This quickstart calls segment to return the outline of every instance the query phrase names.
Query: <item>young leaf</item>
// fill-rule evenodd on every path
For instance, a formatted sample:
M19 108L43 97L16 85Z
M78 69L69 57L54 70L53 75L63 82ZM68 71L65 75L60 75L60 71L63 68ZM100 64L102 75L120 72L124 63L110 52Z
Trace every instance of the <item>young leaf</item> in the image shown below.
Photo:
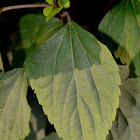
M121 62L124 64L126 63L128 67L132 61L135 67L135 71L137 75L140 75L140 1L138 0L123 0L121 3L114 8L104 17L99 26L99 31L103 33L105 38L105 36L109 36L109 40L106 40L106 44L109 42L109 45L108 45L112 50L115 45L115 43L118 47L114 48L115 50L115 54L116 58L120 58ZM105 41L105 40L103 41L104 43Z
M60 7L69 8L70 6L70 1L68 0L58 0L58 3Z
M35 92L37 96L39 102L43 107L44 111L48 116L50 122L53 123L60 137L62 137L66 140L75 140L79 139L88 140L104 140L108 131L111 127L116 114L116 109L119 103L119 97L120 93L118 85L120 84L120 80L118 72L118 68L112 56L108 49L104 45L97 41L95 37L80 27L76 23L72 22L66 24L61 30L41 46L35 50L25 62L26 71L24 75L30 78L31 85Z
M55 5L54 4L53 0L44 0L49 4Z
M30 131L29 126L30 112L30 108L27 102L26 96L27 92L27 80L23 75L23 70L19 69L15 69L11 71L4 73L0 73L0 139L5 140L16 140L23 139L28 135Z
M15 41L15 43L13 47L13 66L18 67L22 67L26 57L30 54L35 47L38 46L43 43L51 37L57 32L60 30L63 24L61 20L57 18L52 18L46 25L45 18L45 17L41 15L31 14L29 14L24 16L20 19L19 26L19 35L18 32Z
M113 122L113 127L112 125L111 133L113 138L111 139L120 140L139 140L140 136L140 78L135 78L129 77L129 71L126 66L120 66L120 74L122 82L121 87L120 85L121 90L120 103L120 108L118 111L115 122Z
M43 10L43 15L45 16L49 16L49 15L51 12L53 8L54 7L49 6L51 7L45 7Z
M53 17L62 10L61 6L60 8L56 8L52 9L48 16L46 18L46 23Z

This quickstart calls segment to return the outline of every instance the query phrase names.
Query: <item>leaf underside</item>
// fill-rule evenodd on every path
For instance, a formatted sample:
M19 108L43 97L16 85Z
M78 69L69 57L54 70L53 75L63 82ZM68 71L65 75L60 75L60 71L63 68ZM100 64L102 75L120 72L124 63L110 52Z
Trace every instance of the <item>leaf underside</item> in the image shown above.
M27 80L23 75L23 70L19 69L15 69L11 71L6 73L0 73L0 139L3 140L16 140L23 139L28 135L30 131L29 126L30 112L30 108L27 102L26 96L27 92Z
M129 67L132 62L135 68L135 73L138 75L140 75L140 1L138 0L124 0L114 8L108 12L101 22L99 26L99 30L104 36L101 36L104 43L107 44L110 49L114 50L114 51L116 58L120 58L121 62L124 64L126 63ZM109 38L108 40L107 37L104 41L104 38L106 36L110 37ZM116 46L116 48L113 47Z
M43 107L44 111L48 116L49 120L55 127L58 134L66 140L101 140L105 139L106 135L111 127L116 114L116 108L118 108L120 91L118 85L120 84L120 80L118 72L118 68L112 56L108 49L104 45L97 41L95 37L80 27L76 23L72 22L66 24L61 30L41 46L36 49L25 62L26 69L25 74L30 80L31 86L35 91L39 102Z
M120 72L119 72L121 77L122 83L120 87L121 91L120 102L120 107L117 113L116 119L113 123L113 125L111 131L112 138L106 140L139 140L140 138L140 78L127 77L129 76L129 71L127 67L125 66L120 66Z

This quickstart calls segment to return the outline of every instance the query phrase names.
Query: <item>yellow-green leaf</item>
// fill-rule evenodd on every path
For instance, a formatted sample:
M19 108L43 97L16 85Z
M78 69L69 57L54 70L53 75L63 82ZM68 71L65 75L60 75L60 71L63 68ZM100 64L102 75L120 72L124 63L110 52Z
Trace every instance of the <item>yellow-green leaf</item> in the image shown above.
M55 8L53 9L52 9L48 16L46 18L46 22L47 22L58 13L63 9L61 8Z
M48 4L52 4L53 5L54 4L53 0L45 0Z
M43 15L45 16L49 16L49 15L51 12L53 8L54 7L48 6L50 7L45 7L43 10Z

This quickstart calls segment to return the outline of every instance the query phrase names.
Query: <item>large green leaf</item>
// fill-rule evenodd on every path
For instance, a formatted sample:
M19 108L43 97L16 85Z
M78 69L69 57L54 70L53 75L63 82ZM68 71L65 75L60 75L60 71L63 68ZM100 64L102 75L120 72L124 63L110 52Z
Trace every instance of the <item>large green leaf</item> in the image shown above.
M120 85L121 90L120 103L120 109L119 109L117 114L116 119L113 123L113 125L111 131L112 139L115 140L139 140L140 138L140 78L135 78L129 77L129 70L124 66L120 66L120 74L122 82L121 87Z
M0 73L0 139L3 140L18 140L23 139L28 135L30 131L29 126L30 112L30 108L27 102L26 96L27 92L27 80L23 75L23 70L19 69L15 69L11 71L6 73Z
M20 19L19 26L19 33L17 33L16 39L13 50L13 65L17 67L22 67L25 60L25 59L36 46L38 46L43 43L51 37L57 32L60 30L63 24L61 20L57 18L52 18L46 25L45 18L43 15L32 14L28 14L24 16Z
M115 45L115 44L119 47L114 49L115 51L115 54L116 58L120 58L121 62L124 64L126 63L128 66L133 62L135 69L136 74L139 75L140 75L140 1L138 0L123 0L121 3L114 8L108 12L108 14L104 17L99 26L99 31L103 33L105 38L105 36L108 36L109 37L109 41L107 38L103 39L103 42L107 42L106 43L110 49L113 49L113 48Z
M37 95L39 102L43 107L44 111L48 116L50 122L53 123L60 137L62 137L66 140L104 140L108 130L112 125L112 120L114 120L116 113L116 109L119 103L119 97L120 91L117 84L120 84L120 80L118 72L118 68L112 56L108 49L104 45L97 41L95 37L80 27L76 23L72 22L66 24L61 30L41 46L35 50L25 62L26 72L25 70L25 75L30 78L31 85Z

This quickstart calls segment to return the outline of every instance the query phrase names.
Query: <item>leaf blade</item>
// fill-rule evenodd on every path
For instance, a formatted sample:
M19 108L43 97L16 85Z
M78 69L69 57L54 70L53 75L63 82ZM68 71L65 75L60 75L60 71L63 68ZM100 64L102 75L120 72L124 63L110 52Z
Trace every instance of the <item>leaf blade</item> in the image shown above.
M58 3L60 7L69 8L70 6L70 1L68 0L58 0Z
M54 8L52 7L45 7L43 10L43 14L44 16L48 16L51 12L51 10Z
M49 14L46 18L46 23L53 17L62 10L62 7L59 8L59 7L52 9Z
M59 136L61 136L65 139L74 139L72 140L81 139L104 139L106 134L111 125L112 120L108 122L109 119L113 120L115 116L115 111L118 106L118 99L120 92L118 86L120 83L118 72L117 74L118 69L116 64L107 48L102 44L98 42L95 37L86 31L79 27L76 23L72 22L67 24L54 36L38 49L35 50L31 56L25 61L25 65L26 69L25 76L30 78L32 88L34 89L40 103L44 107L44 112L48 115L50 122L54 124ZM109 100L114 101L113 105L110 107L108 106L112 103L106 103L103 108L104 100L103 93L106 97L110 96L110 92L115 94L113 98L112 96ZM108 73L108 77L104 75L105 81L101 85L104 87L105 84L108 88L101 89L100 85L100 81L96 80L99 78L101 80L103 75L101 76L99 75L103 72ZM110 82L113 81L112 85L108 86L104 83L112 83ZM115 67L108 66L109 62ZM105 65L107 63L108 67L107 69ZM112 114L109 113L111 108L112 113ZM104 89L106 92L102 93ZM99 99L99 92L101 97ZM107 81L107 79L111 80L108 82ZM33 74L33 68L35 71ZM100 101L101 103L101 109L100 106ZM103 128L101 127L103 123ZM106 98L105 101L108 101ZM107 121L108 115L109 117ZM103 133L101 136L101 132ZM104 69L100 68L103 67Z

